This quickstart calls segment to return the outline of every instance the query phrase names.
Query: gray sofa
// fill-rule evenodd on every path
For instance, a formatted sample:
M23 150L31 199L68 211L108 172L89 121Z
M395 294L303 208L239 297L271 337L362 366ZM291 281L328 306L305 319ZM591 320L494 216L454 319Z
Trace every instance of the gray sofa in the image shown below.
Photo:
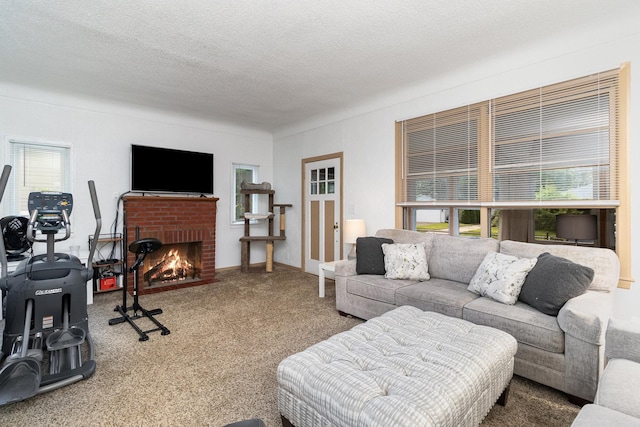
M640 322L612 319L609 324L606 335L606 355L608 362L598 386L594 404L585 405L582 409L573 423L573 427L588 427L614 426L618 427L631 426L640 426L640 394L638 390L640 386Z
M410 305L428 311L433 311L500 329L511 334L518 342L514 373L565 392L571 397L593 401L605 361L604 350L605 334L613 303L613 290L617 285L619 277L619 260L614 252L607 249L560 245L543 245L483 238L468 238L404 230L386 229L377 231L376 236L391 239L395 243L425 243L430 279L426 281L386 279L384 275L357 274L355 259L338 262L335 269L336 307L339 312L364 319L370 319L399 306ZM466 289L485 256L490 251L521 257L535 257L546 252L592 268L594 272L593 280L585 293L568 301L560 310L557 316L545 314L520 301L511 306L471 292Z

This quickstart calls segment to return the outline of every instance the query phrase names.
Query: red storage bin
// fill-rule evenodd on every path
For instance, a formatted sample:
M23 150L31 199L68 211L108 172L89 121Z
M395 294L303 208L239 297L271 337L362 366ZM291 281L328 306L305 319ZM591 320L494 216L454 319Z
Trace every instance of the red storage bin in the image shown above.
M113 276L115 277L110 277L100 278L100 289L101 291L114 289L117 287L117 277Z

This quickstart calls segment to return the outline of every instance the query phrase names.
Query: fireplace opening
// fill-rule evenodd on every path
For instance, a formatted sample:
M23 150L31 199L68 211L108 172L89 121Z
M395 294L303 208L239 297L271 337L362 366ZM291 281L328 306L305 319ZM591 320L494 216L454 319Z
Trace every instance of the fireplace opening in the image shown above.
M184 243L165 244L158 250L148 255L147 259L144 264L143 273L144 282L143 287L172 285L178 282L182 283L190 281L200 280L202 267L201 258L202 242L186 242Z

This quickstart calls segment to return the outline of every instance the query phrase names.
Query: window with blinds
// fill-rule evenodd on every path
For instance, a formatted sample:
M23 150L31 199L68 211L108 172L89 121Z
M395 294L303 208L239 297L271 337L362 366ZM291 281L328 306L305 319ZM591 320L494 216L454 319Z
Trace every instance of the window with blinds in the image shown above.
M10 140L10 157L12 168L8 190L8 203L11 215L28 215L28 196L30 192L43 191L71 192L70 159L70 146L54 145Z
M546 207L579 205L583 207L612 207L618 205L618 169L617 165L618 141L618 69L446 111L402 121L402 193L398 199L400 206L417 207L425 206Z

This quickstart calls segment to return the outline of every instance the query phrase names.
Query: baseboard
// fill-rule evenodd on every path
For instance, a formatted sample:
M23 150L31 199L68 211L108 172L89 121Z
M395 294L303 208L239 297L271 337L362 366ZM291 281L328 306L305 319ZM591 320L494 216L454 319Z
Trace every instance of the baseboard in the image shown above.
M274 267L290 269L296 271L302 271L301 267L297 267L277 262L274 262ZM237 266L233 266L221 268L216 268L216 272L233 271L240 270L242 266L238 265ZM264 269L266 266L266 262L250 264L249 269Z

